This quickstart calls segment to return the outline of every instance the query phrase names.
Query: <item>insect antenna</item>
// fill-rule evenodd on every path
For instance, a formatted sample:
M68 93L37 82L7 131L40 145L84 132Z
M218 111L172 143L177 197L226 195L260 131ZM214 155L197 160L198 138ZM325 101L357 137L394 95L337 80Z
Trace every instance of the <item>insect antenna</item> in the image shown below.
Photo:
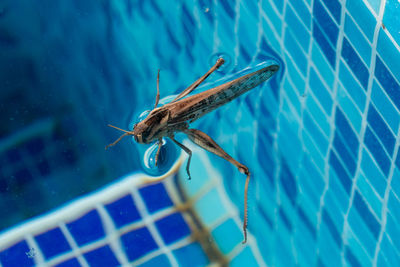
M105 147L105 149L107 149L112 146L113 146L119 142L122 138L128 135L132 134L132 132L130 131L125 130L112 125L108 124L108 126L124 132L125 132L124 134L120 136L117 140L110 144Z

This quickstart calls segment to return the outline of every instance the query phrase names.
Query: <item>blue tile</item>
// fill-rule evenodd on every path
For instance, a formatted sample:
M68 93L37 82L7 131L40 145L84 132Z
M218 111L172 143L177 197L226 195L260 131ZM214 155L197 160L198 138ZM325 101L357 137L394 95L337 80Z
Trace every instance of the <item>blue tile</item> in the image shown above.
M377 108L382 116L384 121L390 126L392 132L397 133L400 121L400 116L399 111L395 108L394 104L390 101L388 96L385 94L383 90L374 79L371 95L371 99L374 104Z
M314 3L313 10L313 14L316 19L316 20L329 39L333 47L336 47L336 42L337 44L339 30L337 25L332 19L323 6L319 0L315 0Z
M347 10L352 17L353 17L355 21L360 27L371 43L372 42L376 23L376 19L375 18L366 6L363 1L364 0L353 0L351 1L346 1L346 4Z
M287 5L286 9L285 20L292 33L293 33L297 41L301 46L303 50L304 51L308 51L309 41L310 43L310 37L311 33L306 29L299 19L290 6L291 5Z
M357 157L359 145L359 142L356 134L355 134L348 121L339 107L336 108L335 120L335 124L337 128L344 140L353 156Z
M333 69L335 69L336 54L335 49L329 42L324 35L318 24L313 19L313 36Z
M221 252L225 255L226 255L231 252L234 248L236 246L243 240L243 234L241 230L237 225L233 219L228 219L214 229L212 231L212 235L215 241Z
M280 35L281 37L282 29L282 25L283 21L277 12L275 12L275 9L271 8L270 5L269 1L263 1L263 3L267 5L267 8L263 8L263 10L265 13L267 18L271 23L275 30L279 37ZM274 38L272 35L271 38Z
M336 154L332 149L329 156L329 163L331 166L335 171L343 187L347 194L350 194L352 183L352 181L349 175L346 171L343 166L338 159Z
M392 214L387 214L387 215L386 234L390 237L395 247L398 248L400 247L400 239L398 238L400 235L400 229L399 224L395 221L391 215Z
M297 213L299 217L299 218L304 224L310 233L312 238L315 240L316 240L316 230L313 224L309 219L300 206L297 206Z
M231 18L229 19L234 19L235 17L235 13L234 8L236 4L237 3L232 3L232 1L222 0L218 3L220 3L222 7L228 15ZM234 2L236 2L235 0Z
M92 210L84 215L78 219L66 225L68 229L72 235L79 246L81 246L99 239L103 238L105 235L101 220L99 215L96 210Z
M2 267L28 266L34 266L34 263L33 258L29 258L26 254L30 251L30 249L26 241L24 240L19 242L4 250L0 251L0 262Z
M281 225L285 226L288 232L292 233L293 229L292 223L291 222L285 212L282 206L280 206L278 211L279 217L283 223L278 222L279 225Z
M360 134L361 130L362 122L362 116L360 111L352 100L348 93L344 88L341 83L338 83L337 94L337 99L339 106L343 111L345 115L348 119L350 124L355 128L356 134Z
M286 51L288 51L293 59L294 62L297 66L301 73L305 76L307 71L307 62L308 62L304 53L301 49L299 45L296 40L290 32L291 31L286 31L285 35L285 39L284 42Z
M189 235L190 234L190 230L182 215L179 213L175 213L170 215L155 222L155 224L165 243L169 244L184 237Z
M59 228L53 228L55 229L51 229L46 232L39 235L35 236L35 239L39 246L46 259L48 259L54 256L71 250L71 248L63 234ZM53 244L57 244L56 246Z
M359 175L357 179L357 187L360 192L360 194L366 196L366 197L371 208L375 215L376 214L381 214L382 204L383 206L382 200L379 196L374 190L373 186L367 180L362 171L358 174Z
M340 248L342 244L342 241L340 233L336 228L336 227L333 222L326 209L324 208L322 212L322 219L323 221L326 225L337 246L338 247Z
M321 81L314 69L313 66L310 70L309 84L315 96L316 96L327 114L331 114L333 102L332 97L328 90Z
M304 111L303 116L303 120L304 128L309 132L316 143L318 148L320 152L324 155L326 154L329 143L329 142L326 137L315 123L313 119L310 116L307 111Z
M199 243L193 243L186 246L180 248L173 251L173 253L177 259L179 264L179 266L186 267L193 267L194 262L198 266L206 266L209 262L202 248Z
M321 75L327 84L329 88L333 88L335 77L332 69L324 55L321 49L317 44L316 42L313 42L312 47L312 60L315 66L315 67Z
M121 241L123 245L123 248L127 255L129 260L132 261L137 259L154 250L158 248L158 247L150 233L147 228L143 227L132 231L125 234L120 237Z
M367 119L369 124L376 134L385 147L390 157L393 154L395 142L395 138L385 122L379 114L372 104L370 104L368 112Z
M337 24L340 25L341 15L341 5L339 1L337 0L322 0L334 18Z
M351 176L354 176L356 168L356 161L353 156L350 153L344 144L344 142L342 138L337 132L334 136L333 145L338 155L342 160L346 166Z
M253 267L260 266L258 262L256 260L253 254L252 249L248 246L246 246L237 256L232 259L229 265L230 267L255 266ZM288 251L286 249L282 249L282 253L284 253ZM280 256L276 257L279 258ZM282 247L281 245L280 248ZM288 258L290 257L285 257ZM290 265L285 265L288 266Z
M127 195L109 204L105 205L105 207L112 218L114 223L115 224L117 228L121 228L123 226L138 220L140 219L140 215L134 203L131 195Z
M158 183L156 184L147 186L140 189L139 191L146 205L149 212L153 213L161 209L172 206L172 202L163 184L162 183Z
M370 129L371 128L367 127L366 130L364 138L364 142L366 146L371 153L378 164L378 165L382 171L385 175L387 178L390 168L390 161L382 146L374 134Z
M323 132L324 136L329 136L331 133L331 128L330 121L325 113L321 107L317 103L317 101L312 94L306 96L306 105L302 107L308 110L310 114L314 120L316 122ZM301 114L300 112L299 117Z
M366 94L364 90L359 83L352 74L349 68L345 65L343 61L340 61L339 72L339 78L343 86L354 101L360 111L363 111L365 107L366 101Z
M376 56L375 76L386 92L399 110L400 110L400 86L399 84L391 74L383 63L379 56Z
M371 58L371 45L367 40L362 34L360 30L357 27L352 18L348 15L346 15L344 29L347 38L348 38L352 45L361 57L366 65L368 66L370 64Z
M353 203L355 207L360 215L360 216L376 239L378 238L380 230L380 224L378 221L371 212L368 207L363 198L359 193L360 192L356 191L355 192Z
M307 6L306 5L302 0L298 1L291 1L290 3L293 7L293 8L303 22L305 26L309 29L311 28L311 13Z
M80 267L82 266L76 258L71 258L73 259L69 259L62 262L54 266L55 267Z
M400 44L400 38L399 34L400 30L400 17L399 15L400 5L399 1L395 0L387 0L384 12L385 11L383 16L383 20L382 20L385 25L385 26L390 33L398 44Z
M91 266L100 266L98 267L105 266L120 266L120 264L110 247L107 245L102 247L101 247L91 251L85 253L84 256L90 267Z
M149 260L142 264L138 265L140 267L151 267L158 266L167 267L172 266L170 262L165 254L162 254L158 256Z
M350 265L354 267L359 267L357 266L361 267L361 265L357 259L353 254L351 251L351 249L347 246L345 246L345 257Z
M14 149L7 150L6 155L7 153L7 157L10 163L20 162L22 160L20 152L18 149L12 148Z
M397 79L400 79L400 55L399 51L394 44L389 38L385 31L381 28L379 32L379 35L377 45L377 51L381 60L385 63Z
M280 179L279 179L284 190L288 197L291 202L292 205L295 206L298 192L297 185L296 181L292 173L286 164L283 162L281 165Z
M382 199L384 197L386 186L387 185L386 178L381 170L373 160L371 155L369 154L367 149L363 149L362 156L361 165L361 169L362 169L365 176L372 186Z
M368 69L365 65L361 60L359 56L350 44L346 37L343 38L343 43L341 55L354 74L361 84L366 91L368 87L368 83L369 75Z

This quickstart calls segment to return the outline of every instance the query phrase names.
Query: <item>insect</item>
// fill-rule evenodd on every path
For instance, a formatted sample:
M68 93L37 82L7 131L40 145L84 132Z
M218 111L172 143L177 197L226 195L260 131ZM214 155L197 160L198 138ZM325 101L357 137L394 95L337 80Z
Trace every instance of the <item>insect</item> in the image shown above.
M202 83L209 75L220 67L225 62L223 58L219 58L213 67L205 74L178 95L173 101L157 108L160 96L159 89L160 72L158 69L157 80L157 93L154 107L145 119L135 124L131 131L124 130L112 125L107 125L124 132L117 140L105 147L113 146L117 143L124 137L129 135L133 136L136 142L147 144L156 141L158 142L158 147L155 158L155 164L157 164L163 137L168 137L183 150L188 154L188 158L186 170L190 180L190 163L192 154L191 150L175 139L175 133L180 132L186 134L191 141L204 149L221 157L237 167L239 171L247 176L245 183L244 196L244 212L243 229L244 239L242 243L246 243L247 239L247 194L250 175L249 168L234 159L229 155L210 137L206 134L196 129L190 129L189 124L206 114L229 102L267 80L280 69L278 65L271 65L218 86L200 93L185 97Z

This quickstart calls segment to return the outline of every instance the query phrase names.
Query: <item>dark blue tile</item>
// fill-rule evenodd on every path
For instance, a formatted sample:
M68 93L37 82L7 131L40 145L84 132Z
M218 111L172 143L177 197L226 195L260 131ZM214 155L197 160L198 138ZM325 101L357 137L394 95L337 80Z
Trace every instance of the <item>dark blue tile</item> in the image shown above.
M66 252L71 250L71 248L63 234L59 228L55 228L34 237L39 246L42 252L46 259L48 259L61 253ZM56 246L53 244L57 244Z
M6 154L7 154L7 157L10 163L18 162L21 161L21 157L20 153L18 149L11 149L9 150L8 150Z
M339 30L337 25L331 18L319 0L315 0L314 3L313 10L313 14L317 22L328 37L331 43L335 48L337 43Z
M297 206L297 213L301 220L305 225L306 227L309 231L313 239L316 240L316 230L314 226L308 218L306 214L304 213L303 209L299 206Z
M340 234L328 213L324 207L322 214L322 219L325 223L333 238L336 244L339 248L341 247L342 243L341 235Z
M138 267L153 267L158 266L167 267L172 266L166 255L162 254L158 256L149 260L142 264L138 265Z
M179 213L175 213L170 215L155 222L155 224L165 243L169 244L190 234L190 230L182 215Z
M42 176L46 176L50 174L51 172L50 166L47 160L45 159L40 160L37 164L37 167L39 171Z
M354 132L345 116L339 107L336 108L335 120L335 124L345 142L348 146L350 151L356 159L358 152L359 142L357 136Z
M368 69L364 64L359 56L349 42L345 36L343 40L341 55L356 77L366 91L368 87L368 83L369 75Z
M101 247L89 252L85 253L84 256L90 267L91 266L98 266L100 267L105 266L109 267L114 266L120 266L120 264L113 252L108 245Z
M71 258L73 259L69 259L54 266L55 267L81 267L81 265L77 259L75 258Z
M0 177L0 193L3 193L8 191L9 189L9 185L6 178Z
M33 179L32 175L28 169L19 169L21 170L17 170L14 174L14 177L16 181L19 186L22 186L32 181Z
M381 60L379 56L376 57L375 75L377 79L382 86L382 87L386 92L399 110L400 110L400 86L399 84L390 73L386 67Z
M336 21L337 24L340 25L341 15L341 7L342 7L339 1L337 0L323 0L323 1L325 5L328 9Z
M31 155L36 155L36 156L44 150L44 143L42 138L35 138L33 139L28 141L25 145L26 148Z
M356 168L356 162L354 158L350 153L344 144L341 136L336 132L334 136L333 145L335 148L339 156L345 164L351 176L354 176Z
M376 239L378 239L379 234L381 225L371 212L368 207L361 195L360 195L358 191L355 191L355 194L353 203L360 216L361 219L365 222L367 226L371 231L371 232Z
M351 187L352 185L352 181L349 175L346 171L343 166L338 159L336 154L332 149L329 156L329 163L331 166L335 171L343 187L348 194L350 194Z
M284 225L290 233L291 231L292 233L293 228L291 223L288 218L283 208L282 207L281 205L279 208L279 215L282 220Z
M235 13L233 8L236 6L236 3L232 3L237 1L220 0L219 3L220 4L221 4L223 8L230 18L233 19L235 18Z
M193 267L194 262L198 266L206 266L209 262L200 244L196 243L192 243L184 247L174 250L173 252L176 257L178 261L179 266L186 267Z
M158 248L158 247L150 233L147 228L140 228L125 234L121 236L121 240L125 251L127 255L129 260L131 261L135 260L144 255Z
M281 165L280 180L281 184L291 203L294 207L296 204L296 200L298 192L297 185L295 179L293 175L289 169L286 163L283 162Z
M372 104L370 104L369 107L367 119L370 125L385 147L390 157L392 155L394 148L395 142L395 138L385 122L379 114Z
M353 254L351 251L350 247L348 246L346 246L345 249L345 257L350 265L350 266L355 267L360 267L362 266L357 259Z
M2 267L28 266L34 266L34 263L33 258L29 258L26 254L30 251L30 249L25 240L22 241L4 250L0 251L0 262Z
M328 41L324 35L318 24L313 19L313 36L317 42L322 51L333 69L335 69L336 54L335 50L332 46Z
M396 159L395 163L398 169L399 168L400 170L400 150L399 152L398 150ZM397 149L399 150L400 149L400 145Z
M117 200L112 203L105 205L106 208L108 212L112 218L117 228L119 228L123 226L138 220L141 218L139 213L135 205L131 196L132 195L127 195Z
M149 212L152 213L161 209L171 206L173 204L163 184L162 183L158 183L156 184L147 186L140 189L139 191L146 205Z
M92 210L73 222L67 224L67 227L70 232L79 246L81 246L91 242L102 238L105 236L104 231L100 217L96 210Z
M182 10L181 16L183 28L185 33L184 36L188 42L189 47L193 47L195 42L196 32L197 34L197 28L194 26L196 26L192 16L189 12L186 6L183 3L181 11Z
M370 129L368 126L365 133L364 142L367 147L377 162L380 168L387 178L390 168L390 161L382 146L376 137Z

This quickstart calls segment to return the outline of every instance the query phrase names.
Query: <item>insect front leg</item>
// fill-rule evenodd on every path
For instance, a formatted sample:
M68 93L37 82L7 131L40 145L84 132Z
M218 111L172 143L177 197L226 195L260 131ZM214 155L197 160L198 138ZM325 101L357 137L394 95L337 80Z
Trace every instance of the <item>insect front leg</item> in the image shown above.
M211 152L223 158L231 163L238 168L240 172L245 174L247 176L245 184L244 199L244 218L243 227L244 239L242 243L246 243L247 239L247 230L246 232L247 226L248 215L247 208L247 200L248 186L250 177L250 173L248 168L234 159L228 154L210 137L206 134L198 130L194 129L187 129L183 131L188 135L188 136L191 141L210 152Z
M154 109L157 108L158 102L159 102L160 94L159 90L160 74L160 69L158 69L157 78L157 91L156 100L155 104Z
M190 164L192 155L192 151L188 148L174 139L174 136L170 136L169 138L173 141L182 149L187 153L189 157L187 162L186 169L188 175L188 179L191 180L190 170Z
M157 166L158 162L158 160L160 152L162 145L162 138L159 138L158 141L158 147L155 158L155 166Z

